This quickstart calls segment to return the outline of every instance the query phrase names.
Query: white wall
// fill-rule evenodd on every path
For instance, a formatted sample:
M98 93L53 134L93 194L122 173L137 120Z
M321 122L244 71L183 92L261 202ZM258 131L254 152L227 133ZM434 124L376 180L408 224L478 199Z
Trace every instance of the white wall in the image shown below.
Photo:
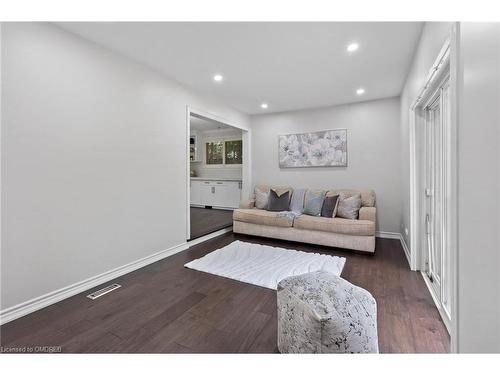
M458 312L458 352L500 352L500 155L500 23L461 23L459 29L460 44L459 51L461 81L459 81L458 96L459 119L458 124Z
M265 115L251 116L253 139L253 156L252 177L254 183L266 183L280 185L289 185L297 188L304 187L329 189L334 188L353 188L357 189L370 188L374 189L377 195L378 231L399 232L401 213L400 144L400 108L399 97L353 104L316 109ZM280 169L278 163L278 135L282 134L310 132L345 127L348 131L348 168L298 168Z
M2 200L1 305L3 309L185 242L186 236L186 105L216 114L232 123L247 125L248 118L238 112L195 94L143 66L49 24L25 23L2 24L2 179L3 183Z
M405 241L411 253L410 213L410 168L409 133L409 109L424 85L430 69L435 61L446 39L450 37L452 23L442 22L425 23L422 33L404 88L401 95L401 124L400 129L401 157L401 166L402 206L400 222L401 226L399 231L403 234ZM405 233L405 228L408 229L408 237Z

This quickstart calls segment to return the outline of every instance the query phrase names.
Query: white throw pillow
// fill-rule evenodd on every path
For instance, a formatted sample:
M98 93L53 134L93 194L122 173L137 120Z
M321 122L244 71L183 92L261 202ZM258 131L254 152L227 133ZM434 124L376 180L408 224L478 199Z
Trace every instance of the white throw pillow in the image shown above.
M255 189L255 198L256 196L255 203L255 207L259 209L267 209L269 200L269 192L265 192L258 189Z

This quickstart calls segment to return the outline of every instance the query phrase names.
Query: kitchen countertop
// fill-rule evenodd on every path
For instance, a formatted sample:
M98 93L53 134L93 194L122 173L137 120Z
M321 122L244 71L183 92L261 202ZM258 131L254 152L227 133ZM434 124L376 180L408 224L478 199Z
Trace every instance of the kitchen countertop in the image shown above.
M240 182L243 180L240 178L222 178L204 177L190 177L191 180L210 181L236 181Z

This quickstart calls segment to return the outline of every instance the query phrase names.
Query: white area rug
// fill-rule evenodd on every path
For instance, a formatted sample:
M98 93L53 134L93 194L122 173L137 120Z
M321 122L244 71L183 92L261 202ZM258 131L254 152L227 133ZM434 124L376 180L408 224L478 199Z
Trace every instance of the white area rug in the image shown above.
M322 270L328 271L340 277L346 258L305 252L237 241L230 244L220 249L214 251L200 258L185 264L185 267L272 289L277 289L278 282L287 277Z

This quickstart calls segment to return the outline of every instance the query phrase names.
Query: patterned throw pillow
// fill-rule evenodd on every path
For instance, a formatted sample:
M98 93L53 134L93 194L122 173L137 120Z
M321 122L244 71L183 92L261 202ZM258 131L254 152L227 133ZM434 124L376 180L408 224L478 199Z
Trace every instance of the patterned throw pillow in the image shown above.
M327 196L325 197L321 211L321 215L322 217L333 218L335 215L338 201L339 195L336 195L332 196Z
M326 192L322 190L309 190L306 192L305 199L304 209L303 213L307 215L315 216L319 216L321 213L321 211Z
M361 195L357 194L347 198L345 194L341 193L339 199L339 201L336 216L337 217L349 219L358 219L359 215L359 211L361 207L362 202L361 201Z
M273 189L271 189L269 195L269 202L267 210L270 211L288 211L289 209L289 203L290 199L289 198L290 192L288 191L285 192L280 195Z
M269 192L266 192L259 189L255 189L255 199L256 197L255 203L255 207L259 209L266 209L268 208L269 198Z

